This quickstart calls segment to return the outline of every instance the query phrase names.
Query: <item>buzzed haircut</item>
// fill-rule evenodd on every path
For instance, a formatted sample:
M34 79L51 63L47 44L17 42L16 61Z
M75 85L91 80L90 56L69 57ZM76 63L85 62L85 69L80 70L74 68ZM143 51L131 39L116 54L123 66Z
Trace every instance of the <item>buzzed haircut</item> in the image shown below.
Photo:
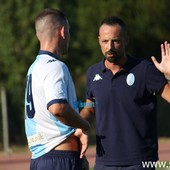
M121 26L123 31L124 31L125 35L126 35L127 30L125 22L119 17L115 16L109 16L105 18L101 21L100 26L100 27L105 24L110 26L114 25L118 25L117 24Z
M48 37L48 38L52 38L55 33L57 28L68 25L68 21L64 13L57 9L46 8L40 13L39 13L35 19L35 24L36 34L38 38L39 39L42 35Z
M35 19L35 23L39 20L40 20L45 17L49 15L54 16L53 18L55 18L58 23L62 25L63 23L64 25L64 23L67 19L64 13L57 9L53 9L48 8L44 9L41 13L39 13Z

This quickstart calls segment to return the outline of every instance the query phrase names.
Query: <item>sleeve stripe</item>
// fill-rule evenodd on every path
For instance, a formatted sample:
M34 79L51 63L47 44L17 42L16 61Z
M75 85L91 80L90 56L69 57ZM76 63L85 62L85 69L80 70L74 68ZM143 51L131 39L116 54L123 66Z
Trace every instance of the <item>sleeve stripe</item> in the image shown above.
M67 103L67 100L65 99L55 99L51 101L47 104L47 108L49 108L52 104L59 103Z

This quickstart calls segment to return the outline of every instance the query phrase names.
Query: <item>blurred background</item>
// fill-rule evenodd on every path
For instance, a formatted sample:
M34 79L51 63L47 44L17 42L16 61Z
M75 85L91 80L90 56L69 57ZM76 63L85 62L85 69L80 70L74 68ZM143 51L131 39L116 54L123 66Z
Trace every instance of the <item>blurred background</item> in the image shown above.
M1 93L0 116L0 149L3 149L3 142L9 142L9 147L16 145L27 145L24 129L24 95L26 76L27 71L30 65L34 61L39 49L39 44L36 38L34 27L34 18L44 7L57 8L63 11L66 15L70 23L71 42L70 43L69 53L63 57L63 60L67 65L70 71L75 84L77 95L79 101L85 101L85 79L87 68L103 58L98 43L98 30L101 20L108 15L116 15L122 18L126 23L128 27L128 32L130 41L127 48L127 52L137 57L142 57L148 59L148 61L153 54L160 62L160 44L164 42L165 40L170 41L170 1L166 0L94 0L23 0L0 0L0 89ZM159 137L170 137L170 105L158 97L158 131ZM94 127L91 133L90 143L94 144Z

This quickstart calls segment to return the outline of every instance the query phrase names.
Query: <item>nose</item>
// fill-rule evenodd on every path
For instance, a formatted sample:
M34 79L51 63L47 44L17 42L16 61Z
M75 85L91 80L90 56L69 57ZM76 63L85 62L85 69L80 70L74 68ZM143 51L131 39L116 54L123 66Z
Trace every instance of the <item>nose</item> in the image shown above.
M115 49L115 46L113 41L109 41L108 44L108 48L109 50L114 49Z

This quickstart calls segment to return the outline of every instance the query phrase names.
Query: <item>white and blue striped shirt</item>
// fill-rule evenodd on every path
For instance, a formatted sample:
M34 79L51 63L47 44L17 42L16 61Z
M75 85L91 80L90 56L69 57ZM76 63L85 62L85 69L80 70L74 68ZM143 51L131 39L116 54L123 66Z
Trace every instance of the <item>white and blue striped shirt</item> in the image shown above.
M67 103L71 106L78 112L77 108L74 108L74 104L77 100L74 85L68 69L66 65L62 62L53 54L47 51L40 51L36 59L29 69L27 75L27 81L25 97L25 129L29 147L32 154L33 159L37 158L48 152L59 144L75 131L75 129L62 123L55 117L49 112L47 108L51 105L55 103Z

